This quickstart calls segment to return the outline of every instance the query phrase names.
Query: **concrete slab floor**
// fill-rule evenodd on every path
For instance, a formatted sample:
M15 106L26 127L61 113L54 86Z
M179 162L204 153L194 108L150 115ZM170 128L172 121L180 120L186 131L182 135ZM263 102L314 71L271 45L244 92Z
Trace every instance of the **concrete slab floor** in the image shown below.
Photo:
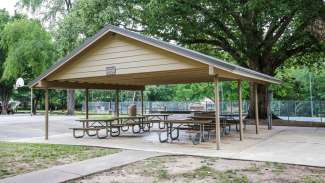
M158 139L158 132L157 128L148 133L137 135L128 132L119 137L109 137L106 139L98 139L95 137L87 137L79 139L72 138L72 133L57 134L50 136L49 140L45 141L42 137L38 137L12 140L10 141L17 142L42 143L64 144L83 145L106 147L127 149L149 151L176 154L180 154L204 156L209 156L225 158L246 160L269 161L282 163L286 163L313 166L325 167L325 128L286 127L274 127L273 130L268 130L266 126L261 126L260 134L255 135L255 126L248 125L244 133L244 140L240 142L238 134L234 129L229 135L222 137L221 150L216 151L214 140L197 145L193 145L189 138L190 134L182 132L180 139L171 143L160 143Z

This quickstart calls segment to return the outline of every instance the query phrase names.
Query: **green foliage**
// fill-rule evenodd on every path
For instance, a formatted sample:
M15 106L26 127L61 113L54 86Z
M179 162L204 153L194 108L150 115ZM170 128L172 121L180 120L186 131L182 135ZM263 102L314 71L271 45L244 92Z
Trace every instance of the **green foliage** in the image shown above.
M55 25L57 20L58 19L63 16L71 9L72 5L72 0L19 0L17 4L20 8L21 9L26 9L37 15L37 17L39 17L41 21L50 24L50 27Z
M304 67L287 67L289 68L284 68L278 71L277 77L283 81L283 85L276 85L272 86L275 96L275 98L279 99L292 100L306 100L310 98L310 83L311 81L312 92L313 98L317 100L325 100L325 82L324 84L325 76L324 68L318 68L317 71L311 71L317 68L311 68L311 69Z
M174 40L183 45L204 45L213 52L217 49L221 49L228 53L236 60L238 64L269 74L273 75L276 68L282 65L291 57L315 52L319 53L324 50L324 46L315 34L307 28L312 26L317 19L324 19L324 2L321 0L293 0L285 1L281 0L269 1L260 0L244 1L236 1L220 0L216 1L196 0L192 0L185 2L181 0L152 1L148 0L138 1L129 1L125 0L118 5L123 8L125 3L130 5L131 9L129 14L135 22L135 24L140 24L145 33L163 38L165 40Z
M3 49L7 50L7 56L5 60L4 67L3 79L15 79L18 77L22 77L29 82L32 78L33 79L52 64L54 59L54 52L50 35L45 31L39 23L33 20L22 19L20 20L16 20L11 23L7 24L4 28L1 35L1 45Z

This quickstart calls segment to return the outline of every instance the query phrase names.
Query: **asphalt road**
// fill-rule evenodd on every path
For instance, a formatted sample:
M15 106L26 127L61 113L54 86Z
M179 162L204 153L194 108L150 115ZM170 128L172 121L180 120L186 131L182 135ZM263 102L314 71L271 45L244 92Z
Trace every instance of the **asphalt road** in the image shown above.
M40 137L44 136L44 116L36 115L37 116L32 116L28 114L17 114L13 115L6 115L0 116L0 140L11 140L29 138L36 137ZM74 127L80 125L74 120L78 118L74 116L49 115L49 135L55 135L62 134L70 132L69 128Z

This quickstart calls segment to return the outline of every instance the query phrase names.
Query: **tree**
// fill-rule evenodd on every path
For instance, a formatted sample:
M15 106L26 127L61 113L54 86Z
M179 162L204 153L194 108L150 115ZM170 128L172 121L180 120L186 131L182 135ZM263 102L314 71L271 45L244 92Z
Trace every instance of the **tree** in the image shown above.
M0 97L2 109L2 114L6 114L10 97L11 92L12 94L13 85L13 81L4 79L0 79ZM5 10L0 10L0 33L2 34L3 29L8 22L10 21L10 17L8 12ZM2 75L3 71L3 65L5 61L7 53L6 49L5 49L0 46L0 75Z
M44 15L41 17L41 21L46 24L47 23L49 23L51 28L55 27L59 18L66 15L69 12L73 5L72 0L20 0L18 4L22 8L27 8L27 10L31 10L31 12L35 14L39 14ZM67 114L69 115L73 115L75 110L75 91L71 89L67 90ZM62 56L68 53L68 52L73 49L66 49L62 50L59 50L59 56ZM45 12L40 12L40 11L44 11ZM66 44L68 43L70 42L66 42Z
M183 45L210 45L212 49L221 49L229 54L240 65L266 74L274 76L276 70L292 57L313 53L319 53L324 51L324 42L321 42L319 32L311 31L311 28L320 20L324 20L325 16L325 2L322 0L279 0L267 1L263 0L237 1L220 0L218 1L196 0L184 1L185 0L149 1L138 1L131 6L132 2L128 1L119 2L121 7L128 3L130 9L129 15L134 21L136 26L141 27L143 32L151 35L160 37L167 41L174 40ZM267 110L266 106L267 102L266 92L267 88L263 85L258 86L260 106L260 116L265 118ZM250 115L254 113L254 108L251 108ZM254 99L252 92L250 99ZM251 107L255 102L251 100Z
M16 4L22 9L26 8L27 10L31 11L31 13L39 15L41 22L45 22L50 24L50 26L55 26L57 22L57 19L66 15L72 7L72 0L21 0Z
M92 1L80 0L75 3L71 11L60 25L64 27L71 25L75 28L72 32L76 38L81 35L88 37L108 23L124 27L131 30L137 31L169 41L175 41L179 44L213 55L221 52L229 56L239 65L267 74L274 76L277 69L294 57L309 54L323 52L325 43L321 41L320 31L313 31L315 26L324 20L325 5L323 0L276 0L270 1L262 0L238 1L220 0L216 1L208 0L175 0L157 1L147 0L133 1L123 0L119 1L105 0L96 0ZM267 109L266 85L258 85L260 106L260 116L265 118ZM252 106L254 103L254 97L250 96ZM250 115L254 114L254 108L250 109Z
M6 51L6 56L4 62L2 66L3 72L1 76L3 81L6 81L11 88L5 92L3 90L3 107L9 101L11 94L13 85L15 80L19 77L21 77L28 82L32 80L46 69L52 64L55 57L55 53L52 41L49 33L41 26L39 22L23 18L24 19L18 19L6 24L1 34L1 41L0 39L1 48ZM38 91L34 95L33 109L35 110L42 93ZM7 95L4 94L7 92Z

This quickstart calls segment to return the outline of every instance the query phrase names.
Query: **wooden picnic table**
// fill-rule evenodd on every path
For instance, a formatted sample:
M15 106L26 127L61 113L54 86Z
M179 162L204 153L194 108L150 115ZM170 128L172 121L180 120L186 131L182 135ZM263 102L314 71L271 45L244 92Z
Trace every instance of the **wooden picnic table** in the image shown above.
M72 128L73 130L73 136L76 138L80 138L84 136L85 134L85 133L89 136L93 136L97 135L98 138L106 138L108 135L108 130L113 121L117 120L114 118L110 118L112 119L80 119L75 121L81 122L83 127L81 128ZM99 134L99 130L100 130L102 129L106 130L106 135L104 136L100 136ZM81 135L76 135L76 131L81 131L84 133ZM97 133L92 134L88 133L91 131L95 131Z
M135 133L141 133L150 131L150 123L146 121L145 120L145 116L121 116L123 117L118 117L114 118L117 120L117 125L112 125L115 126L118 131L122 130L123 131L127 131L129 130L129 126L132 126L132 132ZM135 128L135 126L138 126L139 128L137 131ZM123 128L126 127L128 128ZM147 126L147 130L146 128Z
M169 115L170 114L160 114L154 113L156 114L143 114L144 117L146 117L146 119L151 120L156 120L154 119L163 120L167 120L167 119Z
M120 135L121 131L128 131L130 126L132 127L132 132L135 133L141 133L145 132L150 131L150 123L143 120L146 118L143 116L124 116L122 117L116 117L108 119L80 119L75 121L81 122L83 127L81 128L72 128L73 130L73 135L75 138L79 138L84 137L85 133L89 136L96 136L96 134L98 138L106 138L110 132L110 136L115 137ZM99 135L99 131L103 129L107 131L105 136L101 136ZM81 131L84 133L81 135L76 135L76 131ZM91 135L90 131L95 131L95 133ZM138 125L138 129L134 128Z
M159 141L162 143L170 141L171 143L173 140L177 140L179 137L179 130L191 130L195 129L191 127L196 126L200 127L199 128L199 143L201 143L204 139L204 127L206 124L210 124L213 122L210 120L164 120L166 121L161 121L166 124L167 128L166 129L166 139L162 139L161 134L162 134L160 131L159 136ZM173 136L173 131L175 131L176 129L176 136Z
M227 134L230 133L231 127L232 124L236 125L236 131L239 131L238 124L239 126L239 120L235 118L237 116L235 115L221 115L220 118L220 124L223 129L223 134ZM215 121L215 116L192 116L188 118L190 118L196 120L211 120ZM243 120L244 124L244 129L246 129L246 122L247 121ZM228 125L229 130L227 133L226 128Z
M170 114L160 114L154 113L156 114L146 114L142 115L145 116L146 120L150 122L151 122L152 126L152 128L154 123L158 123L159 125L159 129L163 129L165 128L165 124L164 122L162 127L161 122L162 121L167 120L169 115Z

